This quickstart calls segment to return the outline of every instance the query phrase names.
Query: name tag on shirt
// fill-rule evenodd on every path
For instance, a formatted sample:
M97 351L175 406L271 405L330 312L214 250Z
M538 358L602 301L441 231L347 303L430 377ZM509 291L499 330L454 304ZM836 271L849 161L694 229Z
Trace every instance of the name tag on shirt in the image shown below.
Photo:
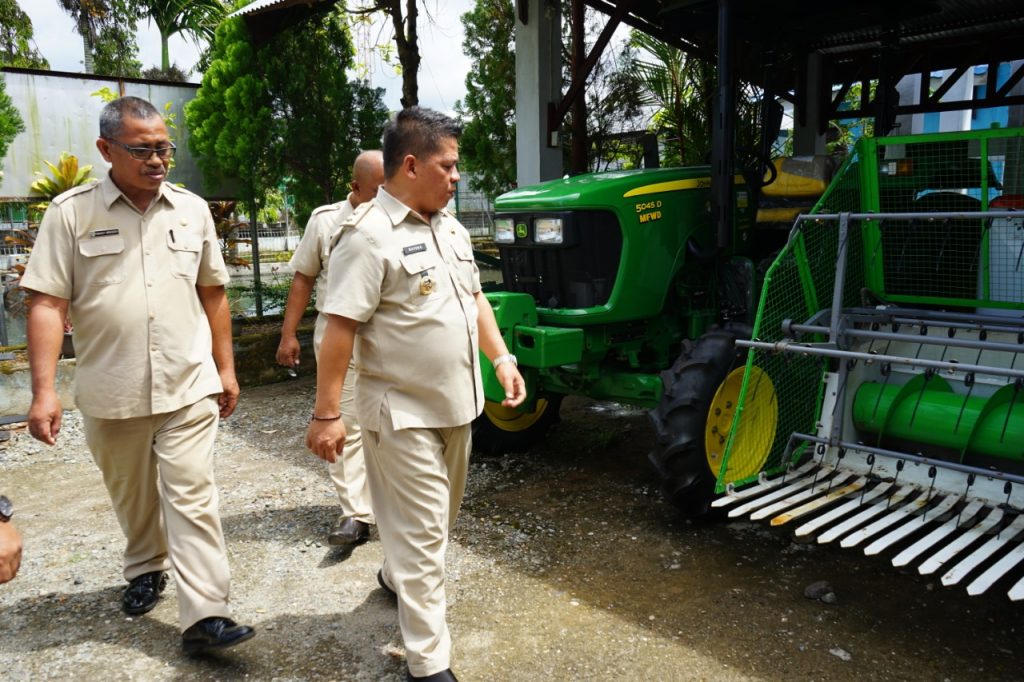
M403 255L407 256L410 255L423 252L427 250L426 243L421 243L419 244L412 245L403 248Z
M88 235L92 238L95 238L107 236L112 236L119 235L120 231L118 228L111 228L109 229L99 229L90 231Z

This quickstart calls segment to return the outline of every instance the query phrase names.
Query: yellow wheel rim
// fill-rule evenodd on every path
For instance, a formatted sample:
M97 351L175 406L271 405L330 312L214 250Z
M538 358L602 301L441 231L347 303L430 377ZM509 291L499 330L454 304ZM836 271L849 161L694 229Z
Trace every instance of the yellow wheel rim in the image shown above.
M500 403L488 401L485 402L484 412L491 423L500 430L508 432L518 432L527 430L536 424L544 414L548 407L548 400L539 398L536 403L536 409L532 412L522 412L514 408L503 407Z
M778 404L773 384L768 374L754 365L751 370L742 421L734 437L731 453L724 476L726 483L754 476L761 471L774 441L778 419ZM705 431L705 446L708 465L713 476L719 477L742 386L745 367L738 367L731 372L718 388L710 406Z

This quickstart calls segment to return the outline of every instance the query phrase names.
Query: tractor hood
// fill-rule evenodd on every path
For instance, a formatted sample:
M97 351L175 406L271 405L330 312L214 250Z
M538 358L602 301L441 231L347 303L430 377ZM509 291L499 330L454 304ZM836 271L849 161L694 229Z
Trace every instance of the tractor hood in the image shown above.
M498 197L495 203L496 211L502 212L522 210L554 210L620 206L625 199L663 192L710 186L710 166L693 166L684 168L644 169L615 171L585 174L545 182L513 190Z

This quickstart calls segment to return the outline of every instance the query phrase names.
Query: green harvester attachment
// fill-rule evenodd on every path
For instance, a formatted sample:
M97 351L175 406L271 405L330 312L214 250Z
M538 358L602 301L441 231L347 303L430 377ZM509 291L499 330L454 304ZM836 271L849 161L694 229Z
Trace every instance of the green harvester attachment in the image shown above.
M861 140L811 214L798 217L785 247L767 270L751 340L736 342L749 351L718 473L715 505L734 517L762 518L774 525L793 524L796 535L888 556L895 566L915 566L922 575L940 571L944 585L965 584L970 594L979 594L999 583L1013 600L1024 599L1024 231L1024 161L1024 129L990 130Z

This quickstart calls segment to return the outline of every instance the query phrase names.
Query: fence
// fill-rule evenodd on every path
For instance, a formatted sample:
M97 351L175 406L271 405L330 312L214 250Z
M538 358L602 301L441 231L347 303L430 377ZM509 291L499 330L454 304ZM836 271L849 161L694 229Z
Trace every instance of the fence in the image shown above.
M1024 220L1000 208L1019 208L1024 170L1024 129L980 131L897 138L862 139L812 214L798 219L788 243L766 273L753 334L754 342L773 344L788 342L787 331L793 324L819 322L848 310L881 305L968 311L973 315L1014 314L1018 319L1024 308ZM824 399L825 357L815 353L778 353L773 347L752 349L717 487L748 482L760 472L777 473L802 452L789 450L792 433L814 433ZM841 240L839 213L852 220L849 231ZM808 342L823 341L811 335Z
M474 240L483 240L493 238L494 230L493 218L494 214L493 204L483 193L462 188L469 184L463 180L456 194L454 210L459 220L467 229Z

